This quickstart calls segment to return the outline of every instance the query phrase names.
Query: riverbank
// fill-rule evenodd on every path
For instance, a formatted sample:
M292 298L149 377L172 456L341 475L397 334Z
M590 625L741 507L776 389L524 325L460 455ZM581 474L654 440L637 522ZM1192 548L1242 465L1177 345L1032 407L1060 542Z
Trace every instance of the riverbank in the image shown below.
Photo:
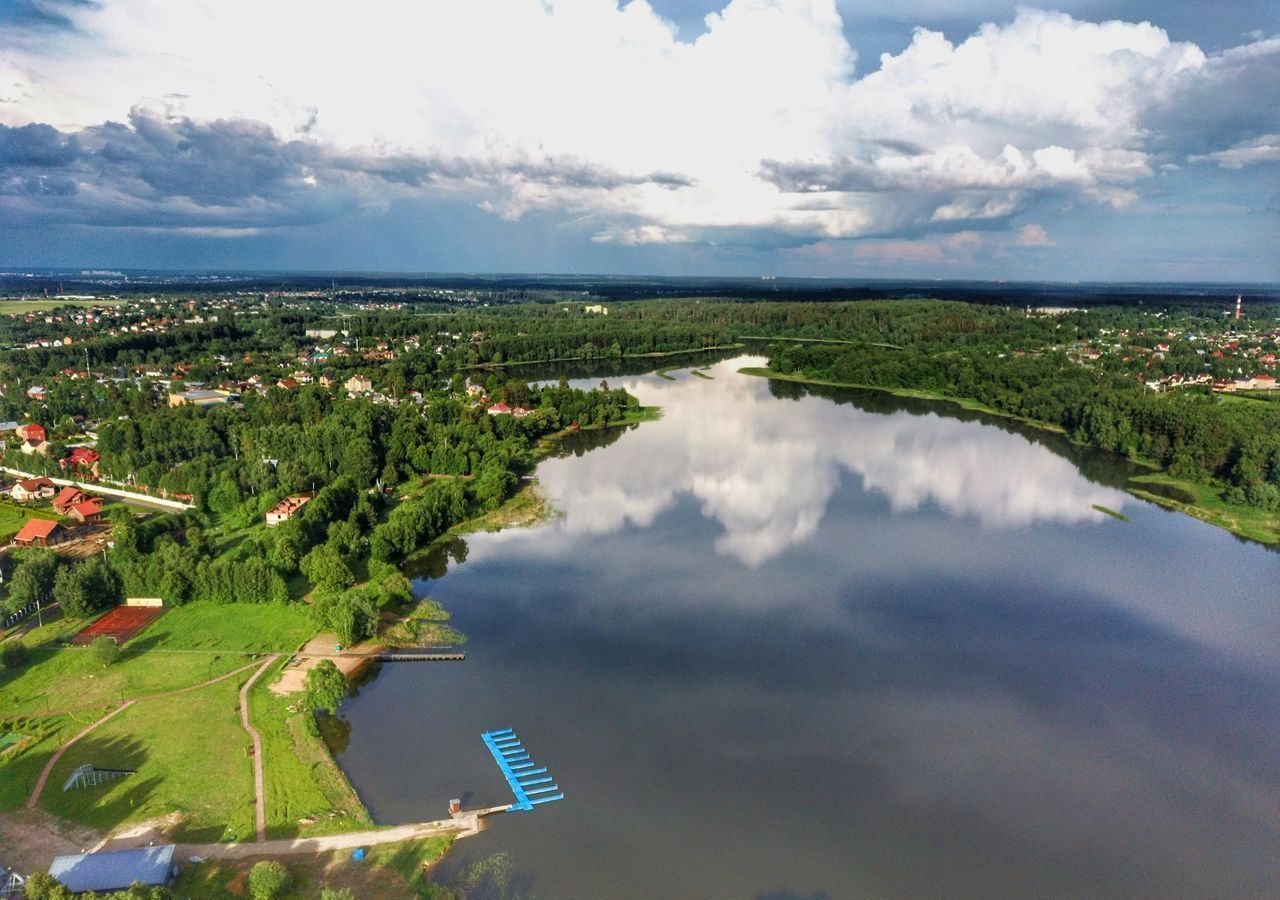
M1243 538L1265 544L1280 544L1280 515L1260 509L1231 503L1222 498L1220 487L1178 479L1148 460L1130 460L1136 464L1152 469L1152 473L1130 477L1125 488L1127 492L1137 497L1194 517ZM745 367L738 370L741 374L812 386L877 391L901 397L949 403L964 409L1014 421L1071 439L1060 426L997 410L977 401L924 391L863 384L844 383L808 378L802 375L778 373L765 367ZM1079 446L1087 446L1074 441Z

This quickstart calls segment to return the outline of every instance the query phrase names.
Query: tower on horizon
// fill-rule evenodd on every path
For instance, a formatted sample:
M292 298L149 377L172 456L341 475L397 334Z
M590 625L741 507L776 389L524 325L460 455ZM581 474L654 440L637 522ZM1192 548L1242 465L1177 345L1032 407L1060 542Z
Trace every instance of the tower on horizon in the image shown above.
M1236 305L1234 319L1238 321L1241 317L1242 311L1242 295L1238 295Z

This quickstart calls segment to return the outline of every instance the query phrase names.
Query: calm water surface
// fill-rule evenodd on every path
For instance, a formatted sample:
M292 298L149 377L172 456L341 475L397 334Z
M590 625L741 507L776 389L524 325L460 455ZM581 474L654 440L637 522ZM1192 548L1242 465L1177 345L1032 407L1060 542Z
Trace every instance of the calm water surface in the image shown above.
M870 393L811 394L735 373L744 358L714 365L707 380L685 372L613 380L665 412L662 420L627 431L583 436L578 454L544 461L537 473L561 516L537 528L474 536L425 562L418 590L446 604L469 639L465 664L388 665L343 708L351 733L339 760L379 823L441 818L451 796L477 807L510 801L510 793L478 736L488 728L513 726L567 794L565 801L494 819L486 834L458 843L440 878L496 853L507 853L514 873L507 896L558 898L1269 897L1280 896L1280 616L1277 554L1123 493L1124 465L1000 423Z

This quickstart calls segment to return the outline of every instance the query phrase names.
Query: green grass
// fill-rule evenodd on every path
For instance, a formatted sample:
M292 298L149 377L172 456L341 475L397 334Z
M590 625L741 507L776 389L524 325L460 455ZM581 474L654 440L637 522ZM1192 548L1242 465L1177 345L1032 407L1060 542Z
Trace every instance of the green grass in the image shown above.
M0 810L9 810L21 807L26 803L40 772L50 756L59 746L87 724L107 712L104 708L74 716L33 717L12 720L4 727L18 731L27 737L26 741L0 755Z
M1129 478L1130 492L1167 508L1183 512L1243 537L1263 543L1280 543L1280 515L1274 512L1252 507L1233 504L1224 500L1218 487L1183 480L1164 473L1155 473ZM1166 492L1170 490L1178 496L1170 496ZM1143 486L1150 486L1155 490L1147 490Z
M247 838L253 834L253 779L249 737L240 726L238 708L239 685L252 674L246 671L242 676L182 695L140 701L72 746L54 768L40 806L53 814L105 831L126 824L162 818L174 812L182 816L173 835L176 840L199 842ZM134 770L136 774L94 787L62 793L61 786L71 771L83 764Z
M289 652L295 649L319 630L311 621L304 606L296 604L252 603L229 604L192 603L169 609L125 647L141 646L162 650L185 649L212 650L241 653Z
M456 899L456 893L429 884L423 874L423 867L437 862L451 846L452 838L444 837L372 847L363 862L352 861L350 850L281 858L292 878L291 888L277 900L315 900L323 886L346 888L361 900L404 900L409 897L442 898ZM172 886L173 896L217 900L243 900L247 895L247 875L256 860L213 860L191 865L184 864Z
M400 843L371 847L366 860L374 865L390 867L401 874L420 896L431 897L438 895L427 879L425 869L439 860L452 846L454 838L451 834Z
M373 823L345 776L333 760L321 738L306 728L309 712L300 710L297 697L280 697L271 693L266 687L278 677L283 662L263 676L250 694L251 720L262 735L266 799L266 814L269 838L310 837L373 828Z
M125 700L191 686L211 679L245 665L249 661L240 654L174 654L125 651L119 661L104 669L86 648L31 649L31 661L19 670L0 676L0 716L55 713L60 710L112 706Z
M118 299L101 299L90 300L63 298L28 300L14 300L0 299L0 314L20 314L48 312L58 308L71 306L80 308L99 307L113 307L125 302Z
M28 507L22 506L8 502L0 502L0 542L6 542L22 528L29 519L43 519L61 521L61 517L48 508Z

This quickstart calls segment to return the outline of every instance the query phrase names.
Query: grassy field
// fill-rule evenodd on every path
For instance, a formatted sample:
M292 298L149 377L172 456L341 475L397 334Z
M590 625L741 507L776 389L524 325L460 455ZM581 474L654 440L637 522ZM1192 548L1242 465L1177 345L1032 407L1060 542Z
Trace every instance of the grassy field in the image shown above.
M171 835L178 840L201 842L248 838L253 832L253 784L249 736L239 727L238 688L251 672L238 677L185 694L138 702L72 746L55 767L40 806L53 814L105 831L126 824L157 820L176 814ZM90 788L63 792L60 785L77 766L85 765L136 770L134 775Z
M20 744L0 754L0 810L17 809L25 804L46 761L56 748L90 722L98 718L107 711L106 707L69 716L25 717L5 720L0 729L13 734L22 735L24 739Z
M31 662L16 672L0 674L0 716L56 713L65 709L84 709L115 705L125 700L186 687L206 681L245 665L249 660L238 654L168 654L125 651L118 662L104 669L87 648L31 649Z
M31 663L0 678L2 730L28 735L28 740L0 755L0 810L23 804L40 769L60 744L127 698L139 701L73 746L58 764L41 803L50 812L103 830L180 811L179 837L196 841L248 835L252 822L252 771L246 749L250 743L238 720L238 691L252 670L213 685L199 685L252 663L249 652L292 651L315 631L304 609L268 604L223 606L194 604L169 610L126 645L120 661L104 669L86 649L38 647L50 637L75 631L85 623L59 619L20 639L31 647ZM267 741L267 779L272 791L286 798L320 796L328 806L344 799L350 817L369 822L353 793L326 790L325 776L333 781L335 770L318 738L293 738L285 727L285 743L273 743L277 732L273 711L260 726ZM136 768L134 776L83 791L61 793L61 782L76 765L88 762L106 768ZM192 688L179 695L161 696L164 692ZM76 711L59 715L60 709L75 706ZM283 804L289 815L299 805Z
M0 541L7 541L9 536L17 533L28 520L35 518L53 520L62 520L59 516L50 509L27 508L7 502L0 502Z
M464 521L450 530L449 535L464 535L482 531L493 532L512 527L523 527L542 520L550 513L550 506L532 484L526 484L500 507L496 509Z
M1222 499L1219 487L1181 480L1162 472L1129 478L1130 492L1168 508L1183 512L1243 537L1265 543L1280 543L1280 514L1257 508L1232 504ZM1173 489L1181 498L1170 497L1159 492L1163 490ZM1143 486L1151 486L1156 490L1147 490Z
M14 300L0 299L0 314L21 315L46 312L62 307L77 307L81 308L98 307L113 307L125 302L118 299L98 299L90 300L66 298L53 298L51 299L25 300Z
M318 735L310 733L305 720L310 713L299 710L296 698L273 695L266 687L278 677L282 661L259 681L250 694L251 719L262 736L266 799L268 838L310 837L372 828L372 820Z
M307 640L317 629L308 616L304 605L285 605L272 603L219 605L207 603L192 603L169 610L126 646L166 650L199 650L247 653L290 652Z

